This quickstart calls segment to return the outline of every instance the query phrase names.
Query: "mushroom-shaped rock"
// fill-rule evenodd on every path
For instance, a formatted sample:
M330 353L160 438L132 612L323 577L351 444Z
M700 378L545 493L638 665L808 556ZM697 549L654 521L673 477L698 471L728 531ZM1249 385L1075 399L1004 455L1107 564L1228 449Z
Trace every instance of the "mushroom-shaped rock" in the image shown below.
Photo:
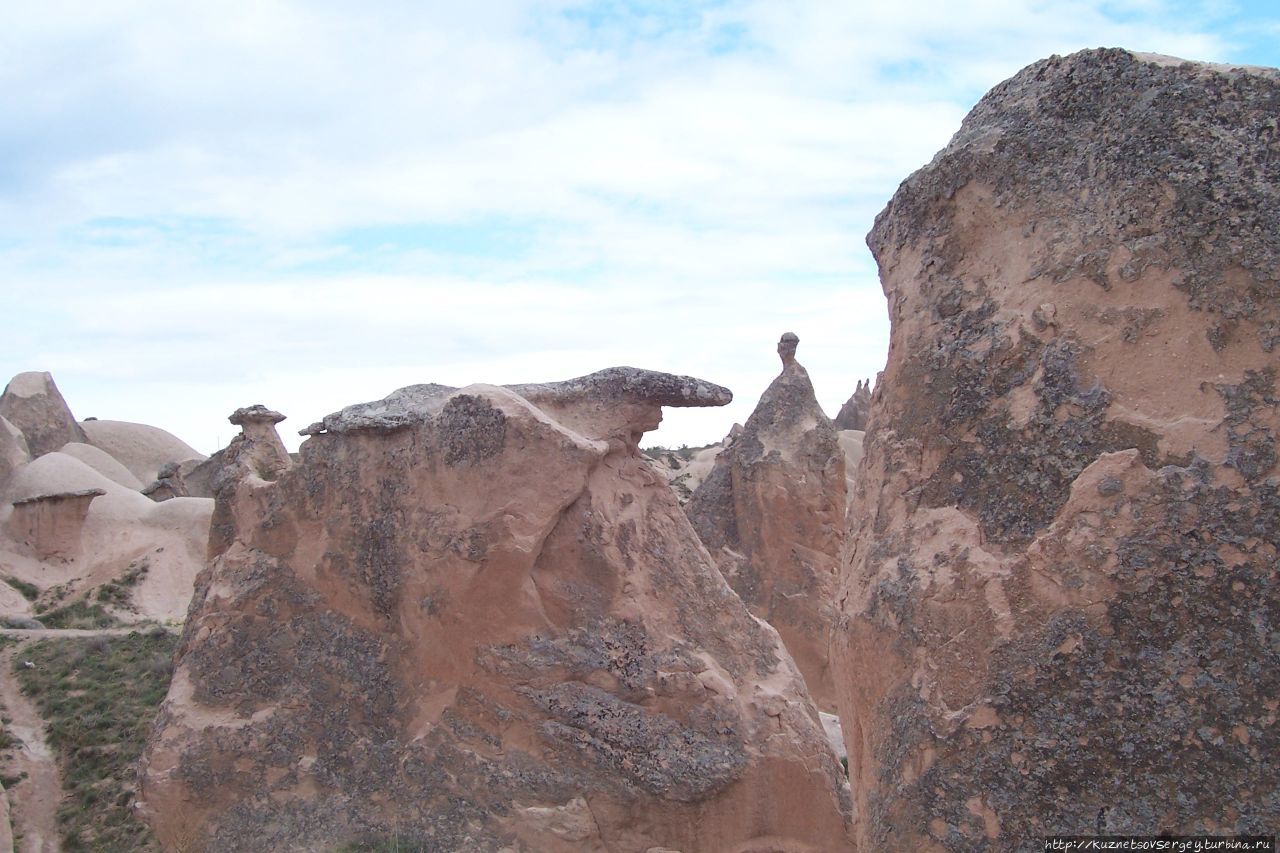
M1039 61L985 95L944 150L902 184L869 235L893 321L887 368L872 397L871 422L849 517L853 525L841 582L842 617L833 644L851 781L860 803L860 850L1012 850L1049 835L1271 834L1280 823L1280 729L1274 722L1280 687L1279 469L1280 217L1280 71L1190 63L1111 49Z
M41 495L13 501L13 511L8 520L8 529L12 537L32 550L40 560L59 559L66 561L77 559L81 552L81 534L92 500L107 493L101 489L86 489L75 491Z
M785 332L781 337L777 346L777 351L782 362L784 369L794 364L799 341L799 336L791 332Z
M87 437L75 420L49 372L26 372L13 377L0 396L0 415L22 432L31 456L37 457L57 450L69 442L87 442Z
M232 444L238 448L234 455L241 464L250 464L259 476L268 480L274 479L291 464L291 459L274 426L285 420L287 416L258 404L238 409L228 418L230 423L241 427L242 432Z
M232 507L247 504L247 498L233 499L237 490L251 492L264 483L276 480L291 466L292 461L275 427L285 416L260 404L237 409L227 420L243 430L217 455L217 467L208 473L215 501L209 545L211 555L228 547L236 523L231 516Z
M636 424L609 409L728 399L727 390L675 377L628 370L532 386L416 386L327 417L291 467L270 483L245 475L216 497L227 530L216 538L186 625L172 687L144 757L142 807L162 844L199 836L214 850L327 849L397 840L430 850L845 850L848 789L799 675L775 632L751 615L717 572L665 483L618 437Z
M735 438L715 458L714 465L685 508L691 522L726 578L751 610L776 628L799 666L818 706L829 711L835 708L835 699L828 663L828 636L835 614L834 589L837 560L843 540L846 487L844 456L835 430L818 403L806 370L795 358L799 337L787 332L777 346L783 367Z

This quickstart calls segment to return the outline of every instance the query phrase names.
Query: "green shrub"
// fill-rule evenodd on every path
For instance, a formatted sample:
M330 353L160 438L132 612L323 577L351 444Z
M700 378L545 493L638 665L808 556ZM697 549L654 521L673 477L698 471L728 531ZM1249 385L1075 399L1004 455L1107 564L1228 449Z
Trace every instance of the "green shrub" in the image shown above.
M116 627L121 624L118 619L108 612L99 604L80 599L62 607L42 613L38 619L46 628L69 629L96 629Z
M4 576L4 581L19 592L25 598L29 601L34 601L40 596L40 588L31 583L19 579L12 576Z

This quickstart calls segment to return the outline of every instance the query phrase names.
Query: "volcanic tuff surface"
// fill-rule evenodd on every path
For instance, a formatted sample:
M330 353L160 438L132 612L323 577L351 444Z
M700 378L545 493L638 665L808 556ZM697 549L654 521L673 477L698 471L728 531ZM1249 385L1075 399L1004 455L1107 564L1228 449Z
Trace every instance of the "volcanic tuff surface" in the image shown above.
M13 377L0 395L0 415L23 434L30 456L36 457L55 451L68 442L87 442L86 435L78 424L54 382L52 375L46 372L25 372Z
M874 396L865 456L858 473L839 638L841 707L864 849L1031 849L1045 833L1270 832L1280 824L1278 554L1280 495L1276 450L1280 308L1280 71L1201 65L1104 49L1038 62L991 91L972 111L946 150L904 183L869 235L894 324L885 379Z
M638 454L636 441L660 420L660 405L722 405L731 399L726 389L684 377L620 368L563 383L506 387L412 386L375 403L353 406L307 428L299 462L286 468L258 419L228 451L218 479L211 566L200 578L177 660L174 680L147 753L142 791L150 821L165 844L240 850L326 849L353 841L406 843L436 850L831 850L845 847L849 793L800 676L775 632L752 617L716 571L666 484Z
M808 374L794 356L798 338L790 334L778 345L784 368L764 393L739 435L716 457L714 466L685 508L694 528L727 579L753 613L765 619L778 630L804 676L810 691L824 711L836 707L828 660L828 631L833 623L837 562L843 540L846 496L845 457L833 425L819 406Z

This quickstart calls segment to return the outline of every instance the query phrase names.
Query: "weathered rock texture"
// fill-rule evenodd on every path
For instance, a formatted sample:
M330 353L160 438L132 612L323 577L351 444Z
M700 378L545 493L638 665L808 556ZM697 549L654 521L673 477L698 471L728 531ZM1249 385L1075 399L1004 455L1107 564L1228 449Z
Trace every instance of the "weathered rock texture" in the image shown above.
M313 850L394 839L415 849L564 851L837 850L846 847L847 787L798 673L774 631L752 617L715 570L668 487L636 451L639 434L658 425L661 405L721 405L729 392L694 379L616 368L566 383L509 387L412 386L375 403L350 407L308 428L299 462L262 479L250 438L229 447L220 472L211 566L199 579L169 693L146 754L142 793L149 819L163 843L184 849Z
M829 631L834 622L838 558L844 538L846 497L845 458L834 427L817 402L808 373L794 358L798 338L788 333L778 345L784 368L764 393L741 433L717 457L713 468L685 508L696 532L714 557L722 573L753 613L770 622L780 633L820 707L828 711L836 706L828 658Z
M1278 559L1280 483L1276 468L1277 343L1280 330L1280 71L1200 65L1103 49L1039 62L994 89L974 108L948 147L903 184L870 233L893 323L886 378L874 394L865 458L858 473L838 643L841 712L863 849L1032 850L1046 833L1271 832L1280 824L1280 675Z
M843 431L848 430L866 431L867 426L867 420L870 409L871 395L871 387L869 381L858 381L854 392L841 408L834 421L836 429Z
M35 457L56 451L68 442L86 442L87 438L79 426L49 373L45 372L26 372L13 377L0 396L0 415L23 433L30 454Z

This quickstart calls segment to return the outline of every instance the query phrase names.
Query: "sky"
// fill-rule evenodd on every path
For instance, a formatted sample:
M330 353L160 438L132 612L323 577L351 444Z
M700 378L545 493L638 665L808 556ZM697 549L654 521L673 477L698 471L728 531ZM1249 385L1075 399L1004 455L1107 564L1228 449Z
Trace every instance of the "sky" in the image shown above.
M674 410L644 444L710 444L746 418L780 366L774 348L780 333L793 330L822 404L833 417L856 383L884 367L888 318L865 234L900 182L942 148L983 92L1039 58L1107 45L1217 62L1280 66L1280 6L1225 0L895 0L759 0L472 2L276 0L60 2L7 3L0 53L0 379L27 370L50 370L77 416L144 422L170 430L205 454L225 445L237 431L225 419L237 407L261 402L287 415L280 432L293 449L297 430L339 408L418 382L499 384L564 379L620 364L692 375L731 387L737 399L726 409Z

